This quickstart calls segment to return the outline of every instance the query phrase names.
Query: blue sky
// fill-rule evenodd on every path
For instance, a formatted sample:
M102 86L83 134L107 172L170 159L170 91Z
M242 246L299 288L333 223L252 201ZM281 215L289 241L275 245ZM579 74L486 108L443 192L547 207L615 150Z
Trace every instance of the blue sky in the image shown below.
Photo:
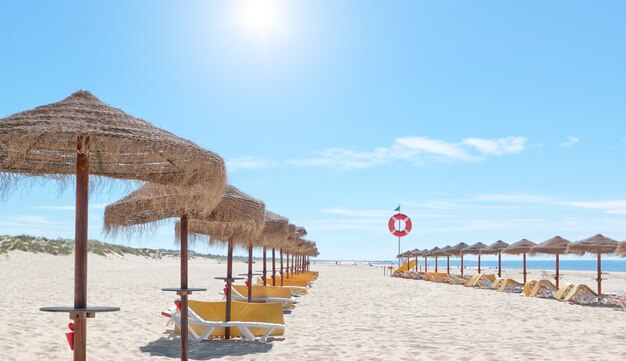
M93 5L80 2L8 1L0 6L0 117L59 100L80 89L91 91L102 100L222 155L228 163L229 180L240 189L265 201L268 208L290 218L293 223L306 226L325 259L392 259L396 253L396 240L386 229L387 220L399 202L413 221L413 232L403 240L403 249L426 248L459 243L529 240L542 241L557 234L574 241L599 233L620 240L626 239L626 193L622 160L626 152L626 24L626 3L617 0L598 3L579 2L358 1L108 1ZM41 183L10 196L0 208L0 233L73 237L73 190L71 184L60 197L55 184ZM90 238L101 239L103 205L120 198L129 189L115 185L92 195ZM161 228L150 239L134 240L130 245L175 248L172 228ZM126 244L127 240L105 239Z

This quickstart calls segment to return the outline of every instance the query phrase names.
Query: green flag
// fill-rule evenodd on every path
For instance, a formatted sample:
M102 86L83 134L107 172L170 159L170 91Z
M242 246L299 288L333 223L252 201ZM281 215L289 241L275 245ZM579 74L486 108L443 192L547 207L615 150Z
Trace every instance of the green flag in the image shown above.
M396 211L400 212L400 205L395 209L393 210Z

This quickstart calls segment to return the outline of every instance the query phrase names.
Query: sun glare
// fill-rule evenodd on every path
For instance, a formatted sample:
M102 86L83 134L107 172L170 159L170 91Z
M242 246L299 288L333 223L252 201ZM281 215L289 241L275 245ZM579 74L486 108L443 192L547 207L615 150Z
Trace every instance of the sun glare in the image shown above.
M270 0L242 0L236 12L236 23L241 30L246 36L257 37L267 40L278 32L280 26L279 10L276 1Z

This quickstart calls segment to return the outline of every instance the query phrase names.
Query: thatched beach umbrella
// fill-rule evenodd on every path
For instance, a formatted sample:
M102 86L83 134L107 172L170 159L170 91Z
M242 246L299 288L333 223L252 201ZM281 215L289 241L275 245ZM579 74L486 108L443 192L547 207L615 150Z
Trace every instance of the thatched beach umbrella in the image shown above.
M480 242L479 242L461 250L461 254L463 255L468 254L473 254L478 255L478 273L481 273L481 253L480 255L481 250L487 247L486 245Z
M409 256L414 257L415 257L416 262L415 267L415 272L418 272L418 263L419 265L418 257L422 255L422 251L418 249L415 249L409 252L412 254Z
M260 244L264 247L280 248L281 258L281 271L282 269L282 258L283 248L286 247L289 235L289 223L287 218L278 215L272 212L266 211L265 218L265 225L260 236ZM249 267L249 281L251 282L252 243L249 244L249 256L250 260ZM249 300L251 297L251 286L249 289ZM283 279L281 274L281 287L283 284Z
M492 244L481 250L480 254L497 254L498 256L498 277L501 277L501 256L502 250L509 246L509 244L500 240Z
M94 317L95 313L119 310L115 307L87 307L87 294L88 185L90 174L117 179L148 181L167 185L186 186L198 183L207 183L217 188L226 183L224 160L216 154L202 149L195 144L103 103L89 92L79 91L61 101L9 116L0 121L0 190L7 194L15 183L31 176L65 180L71 176L76 176L75 264L74 271L74 307L43 307L41 311L68 312L74 321L74 360L86 360L86 317Z
M567 248L567 253L591 253L597 255L597 281L598 295L602 295L601 282L602 284L601 259L601 254L607 254L614 253L618 247L618 242L612 239L599 234L594 236L577 242L570 243Z
M615 252L618 255L624 257L626 257L626 241L623 241L619 243L617 248Z
M123 232L129 235L135 232L142 232L149 227L156 227L161 221L171 218L180 218L180 271L180 288L166 288L162 290L176 292L181 297L181 360L188 360L188 337L183 336L188 333L188 295L195 291L202 291L206 289L188 287L188 223L189 219L209 220L214 218L212 211L222 198L225 190L223 186L216 192L214 188L207 184L203 184L185 187L164 186L153 183L149 183L116 202L105 207L104 220L105 231L110 234Z
M460 263L461 275L465 274L464 273L464 262L462 250L467 248L469 247L466 243L462 242L461 242L456 245L451 247L446 253L450 256L459 256L460 258Z
M559 288L559 283L560 279L559 275L560 269L560 263L559 258L560 254L566 254L568 246L571 242L559 236L554 236L556 237L551 238L532 247L529 251L533 254L539 253L548 254L554 254L556 257L556 265L555 269L556 273L555 281L557 289Z
M448 252L453 248L449 246L445 246L438 251L438 255L441 256L445 256L447 259L447 274L450 274L450 255Z
M435 273L438 273L438 257L442 254L438 253L440 252L440 248L439 247L435 247L429 251L429 255L435 258Z
M535 243L526 239L521 239L523 240L518 241L503 249L501 253L518 255L521 254L523 255L523 283L525 284L527 279L526 264L526 254L531 252L532 247L536 245Z

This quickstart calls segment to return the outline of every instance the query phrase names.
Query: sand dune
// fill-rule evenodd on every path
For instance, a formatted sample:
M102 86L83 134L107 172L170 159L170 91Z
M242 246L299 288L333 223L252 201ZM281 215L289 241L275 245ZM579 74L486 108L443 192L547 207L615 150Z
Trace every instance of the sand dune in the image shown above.
M191 345L191 359L250 360L289 360L298 359L321 360L564 360L626 360L626 312L613 308L577 306L544 299L528 299L519 295L419 281L383 277L381 269L367 266L317 264L313 267L322 273L311 291L286 318L288 329L284 339L265 344L236 341L209 341ZM179 358L179 342L165 327L166 320L159 312L171 305L174 295L159 291L163 287L178 285L178 259L151 260L138 257L105 257L90 255L89 305L113 305L122 307L122 312L100 315L89 323L88 354L90 360L169 360ZM72 257L12 252L0 260L4 296L0 301L0 360L55 360L72 359L65 340L68 316L38 312L38 307L46 305L68 305L72 303ZM212 279L225 273L225 265L206 259L190 260L190 286L207 287L210 291L191 295L192 299L219 300L222 282ZM612 273L604 286L607 292L626 288L626 274ZM568 278L563 281L593 283L593 273L565 272ZM247 265L243 263L235 263L235 273L243 273ZM519 276L513 269L510 275Z

